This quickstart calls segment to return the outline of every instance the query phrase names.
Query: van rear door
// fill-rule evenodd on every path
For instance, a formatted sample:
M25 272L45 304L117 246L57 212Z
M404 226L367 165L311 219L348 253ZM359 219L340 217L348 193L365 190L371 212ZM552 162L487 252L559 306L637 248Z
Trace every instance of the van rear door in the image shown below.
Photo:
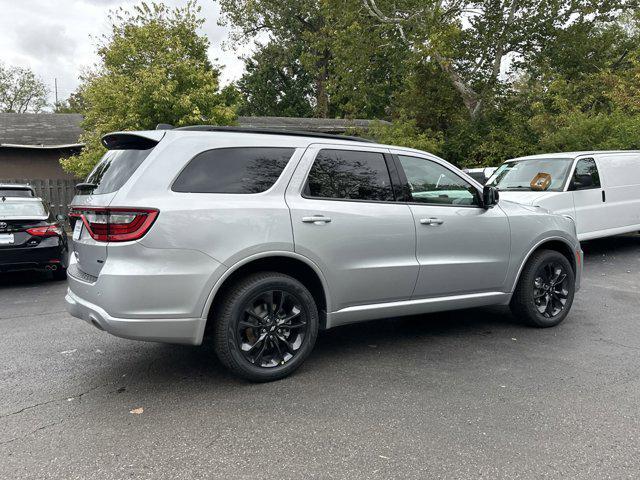
M79 269L84 273L94 277L98 276L107 258L107 240L95 234L96 228L91 229L90 225L106 225L110 218L100 210L109 206L119 190L130 178L152 151L165 133L160 131L121 133L110 134L103 137L103 145L109 149L88 176L85 182L77 184L77 193L71 204L70 215L73 231L72 241L74 254Z

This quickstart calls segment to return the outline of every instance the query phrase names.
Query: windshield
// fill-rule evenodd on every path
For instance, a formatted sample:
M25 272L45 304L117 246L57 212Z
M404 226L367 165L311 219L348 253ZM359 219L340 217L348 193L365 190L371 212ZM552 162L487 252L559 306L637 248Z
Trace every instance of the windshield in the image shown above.
M44 217L48 216L44 206L41 202L33 201L27 202L9 201L0 202L0 219L15 218Z
M501 190L556 191L562 191L567 175L572 163L572 159L568 158L552 158L548 159L538 159L511 161L502 164L491 177L486 185L494 186Z

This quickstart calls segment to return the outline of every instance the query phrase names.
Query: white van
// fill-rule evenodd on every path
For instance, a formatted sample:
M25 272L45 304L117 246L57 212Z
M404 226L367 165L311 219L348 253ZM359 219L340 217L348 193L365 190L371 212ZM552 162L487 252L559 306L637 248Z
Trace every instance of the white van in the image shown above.
M544 154L513 159L504 162L486 183L499 189L501 198L524 204L544 207L553 212L570 216L575 220L579 240L587 240L631 232L640 231L640 151L593 151Z

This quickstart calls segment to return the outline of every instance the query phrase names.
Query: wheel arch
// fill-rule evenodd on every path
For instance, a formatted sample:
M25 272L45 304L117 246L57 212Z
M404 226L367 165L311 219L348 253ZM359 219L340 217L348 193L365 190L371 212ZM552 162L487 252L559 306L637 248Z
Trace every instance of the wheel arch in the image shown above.
M532 247L524 258L519 267L517 274L513 283L511 291L514 291L518 283L525 266L534 253L540 250L553 250L558 252L567 258L575 275L577 272L577 267L576 258L573 246L567 242L563 237L553 237L541 240Z
M299 281L308 288L316 303L320 319L320 329L326 328L326 313L330 308L330 299L326 279L317 265L307 258L294 252L282 251L276 252L265 252L248 257L230 267L216 283L208 297L205 305L206 323L205 332L209 331L214 323L212 319L216 304L224 295L226 289L240 279L252 273L263 271L272 271L289 275Z

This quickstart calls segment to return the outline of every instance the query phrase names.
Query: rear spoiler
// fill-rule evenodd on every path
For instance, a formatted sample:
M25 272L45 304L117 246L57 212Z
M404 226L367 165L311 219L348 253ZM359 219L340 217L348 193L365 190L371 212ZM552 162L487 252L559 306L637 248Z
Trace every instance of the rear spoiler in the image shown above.
M110 150L145 150L153 148L158 144L165 134L163 131L143 131L141 132L115 132L104 135L101 140L103 145Z

